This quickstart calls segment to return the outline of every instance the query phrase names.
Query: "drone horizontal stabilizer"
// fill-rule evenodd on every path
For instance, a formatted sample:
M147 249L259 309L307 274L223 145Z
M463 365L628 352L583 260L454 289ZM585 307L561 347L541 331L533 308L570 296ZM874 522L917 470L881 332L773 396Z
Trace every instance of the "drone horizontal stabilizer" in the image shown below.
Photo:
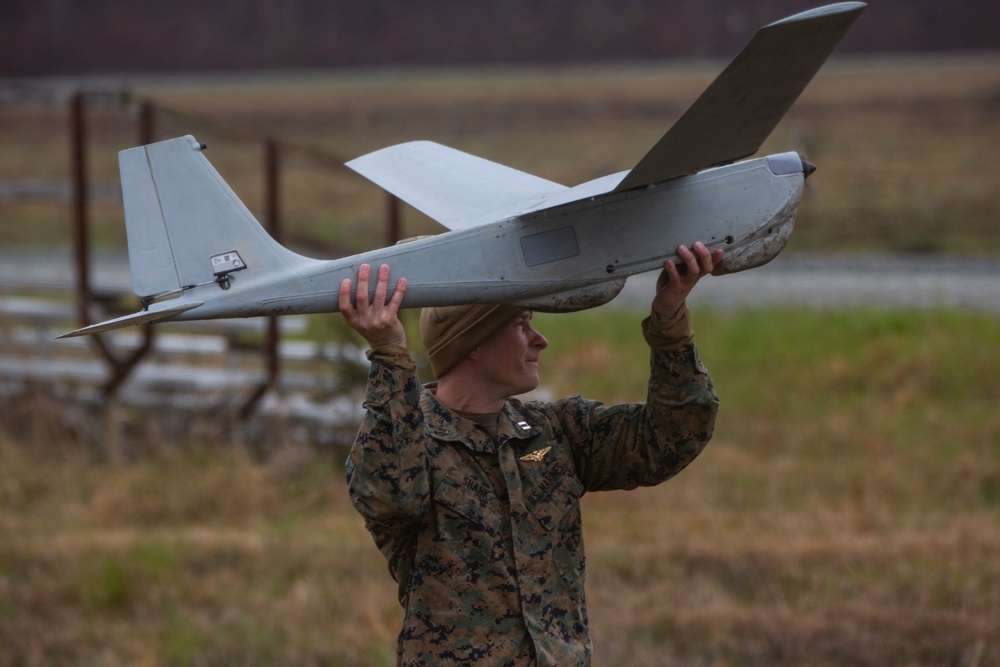
M145 310L96 324L90 325L61 335L56 338L68 338L91 334L101 333L129 326L133 326L161 320L193 309L203 304L200 300L196 302L186 302L173 306L156 309Z
M789 17L760 29L736 58L617 186L616 191L632 189L694 173L700 170L732 162L755 154L825 61L866 5L860 2L846 2L818 8Z

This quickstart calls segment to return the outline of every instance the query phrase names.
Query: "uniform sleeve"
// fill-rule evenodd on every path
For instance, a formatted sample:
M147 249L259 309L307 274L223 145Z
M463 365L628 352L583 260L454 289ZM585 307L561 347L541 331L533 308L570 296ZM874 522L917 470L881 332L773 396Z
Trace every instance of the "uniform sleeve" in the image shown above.
M347 481L352 502L369 525L401 526L426 513L429 503L429 483L426 453L422 443L423 419L419 406L420 388L416 375L415 365L405 348L381 348L369 353L371 365L364 404L366 413L346 463Z
M684 303L671 320L664 320L654 311L643 321L642 326L644 338L651 349L673 351L681 350L693 343L694 336L689 311Z
M677 474L699 455L712 437L719 405L711 378L698 356L686 307L669 322L659 321L654 313L643 322L644 337L650 345L650 373L646 402L609 406L593 401L578 399L575 405L565 405L564 424L571 446L578 477L587 490L627 489L658 484Z

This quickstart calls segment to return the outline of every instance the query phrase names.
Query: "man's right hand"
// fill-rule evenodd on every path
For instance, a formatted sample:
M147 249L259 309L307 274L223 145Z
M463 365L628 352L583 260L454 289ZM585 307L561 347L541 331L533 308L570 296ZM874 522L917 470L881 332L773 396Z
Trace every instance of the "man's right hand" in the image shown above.
M339 309L349 326L360 334L373 349L390 345L406 346L406 332L398 316L398 311L405 293L407 282L405 278L398 279L395 291L391 299L386 300L390 270L387 265L380 265L373 302L369 302L368 292L371 268L368 264L362 264L359 268L355 304L351 300L352 281L348 278L341 282L339 293Z

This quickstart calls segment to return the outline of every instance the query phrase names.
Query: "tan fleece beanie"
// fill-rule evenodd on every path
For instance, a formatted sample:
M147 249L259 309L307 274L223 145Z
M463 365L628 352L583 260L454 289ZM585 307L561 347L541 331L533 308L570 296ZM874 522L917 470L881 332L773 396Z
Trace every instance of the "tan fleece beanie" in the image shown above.
M421 313L420 324L420 335L428 355L435 377L440 378L453 368L470 352L486 340L492 334L519 314L525 311L524 307L505 304L480 304L474 305L432 307L424 308Z

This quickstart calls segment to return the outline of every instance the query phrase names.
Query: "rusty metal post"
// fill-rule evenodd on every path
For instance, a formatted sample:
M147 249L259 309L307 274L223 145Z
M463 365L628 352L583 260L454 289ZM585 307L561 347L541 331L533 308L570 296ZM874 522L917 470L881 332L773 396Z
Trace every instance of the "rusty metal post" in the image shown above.
M88 178L86 164L86 99L84 91L76 91L70 99L69 118L75 253L77 314L78 324L84 326L90 324L89 307L92 301L90 280L88 199ZM117 465L121 463L117 409L116 390L121 377L119 364L113 352L100 334L90 336L92 344L104 358L109 367L109 391L106 386L104 393L105 400L102 409L105 449L108 459Z
M268 139L265 144L265 164L266 220L267 230L274 240L281 244L282 236L280 213L280 151L277 142L272 139ZM276 388L280 377L280 360L279 347L280 339L279 322L277 316L269 316L268 321L267 352L268 358L268 371L267 384L272 388Z
M138 127L138 140L140 145L146 145L153 142L155 130L154 125L154 110L152 104L147 101L142 101L139 106ZM142 327L143 335L143 343L131 363L129 370L142 358L151 351L153 347L155 330L152 323L147 323Z
M138 116L138 139L140 145L146 145L153 142L154 132L154 125L153 106L147 101L143 101L139 103Z
M90 284L88 194L88 177L86 159L87 138L86 127L86 94L82 91L77 91L71 96L69 112L70 148L74 233L74 242L76 277L76 300L78 325L82 327L90 324L89 308L92 302L92 292ZM91 335L91 339L93 344L108 363L113 366L117 363L116 357L100 335Z
M88 175L86 164L87 139L86 126L86 93L79 91L72 96L70 103L70 128L76 280L77 317L80 327L90 324L89 308L92 301L92 290L90 282ZM153 331L151 323L143 326L144 339L141 345L126 358L119 358L102 334L93 334L89 338L109 366L108 378L101 391L109 404L113 404L118 391L138 364L153 349ZM142 143L149 143L152 133L152 109L146 102L140 109L139 138Z
M392 194L387 194L387 228L386 239L387 245L394 245L402 239L402 204L401 200ZM409 326L411 316L409 310L404 309L399 312L399 317L405 326Z
M125 360L118 360L114 363L113 372L103 389L105 397L113 397L139 364L154 349L155 335L155 329L153 323L147 323L142 326L142 333L143 337L141 345L136 349ZM154 132L153 119L153 108L150 103L144 101L139 104L139 110L137 128L137 138L141 146L151 143Z
M265 217L264 226L275 241L281 243L280 198L280 152L278 143L272 139L267 139L264 144L265 208ZM252 413L258 403L268 390L277 388L280 380L281 364L279 347L280 343L280 328L277 315L268 316L264 355L266 359L266 379L254 392L240 410L244 417Z
M397 243L401 240L401 202L396 196L389 194L387 196L387 238L386 236L387 245L393 245Z
M140 145L146 145L153 142L155 130L154 125L154 109L151 103L143 100L139 104L138 115L137 138ZM147 323L142 327L143 335L143 343L130 365L129 372L131 372L131 366L137 364L139 360L151 351L153 347L155 330L152 323Z
M70 148L74 233L77 315L78 325L82 327L90 324L88 307L91 301L89 274L89 260L88 195L86 161L85 94L81 91L76 91L71 98L69 112Z

